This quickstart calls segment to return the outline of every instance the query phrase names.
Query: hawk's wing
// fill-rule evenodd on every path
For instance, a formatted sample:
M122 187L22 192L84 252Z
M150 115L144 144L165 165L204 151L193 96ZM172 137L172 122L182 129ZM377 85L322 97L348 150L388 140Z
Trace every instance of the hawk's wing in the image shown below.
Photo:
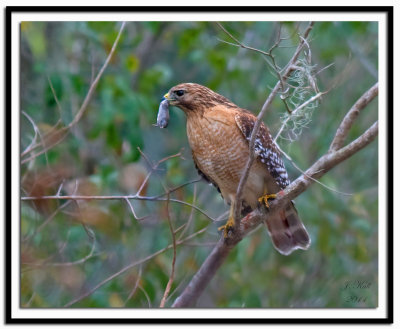
M270 174L275 180L279 187L283 189L290 184L289 178L278 148L274 142L268 129L262 122L255 141L255 150L261 162L265 164ZM250 143L251 134L257 118L252 114L246 111L242 111L235 115L235 120L245 139Z

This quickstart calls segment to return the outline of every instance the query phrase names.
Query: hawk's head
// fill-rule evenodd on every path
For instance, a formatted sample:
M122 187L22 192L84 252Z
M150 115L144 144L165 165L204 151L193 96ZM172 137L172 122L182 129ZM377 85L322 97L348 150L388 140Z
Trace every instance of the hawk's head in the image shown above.
M206 87L195 83L182 83L171 88L168 93L164 95L164 98L168 100L169 105L177 106L183 110L187 114L194 111L203 111L209 108L213 107L217 105L223 105L231 107L237 107L230 100Z

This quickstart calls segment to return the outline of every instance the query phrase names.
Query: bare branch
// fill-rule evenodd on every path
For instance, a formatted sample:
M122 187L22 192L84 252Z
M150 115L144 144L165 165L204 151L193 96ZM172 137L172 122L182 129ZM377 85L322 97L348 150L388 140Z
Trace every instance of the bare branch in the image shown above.
M33 160L40 155L45 153L50 149L58 144L67 136L68 132L65 128L65 127L51 132L46 135L44 143L36 144L34 145L30 151L30 152L37 148L39 146L44 146L41 150L22 160L21 159L21 164L24 164L29 162ZM50 145L44 145L46 144L46 140L50 140L52 142L48 144Z
M85 256L75 261L67 262L53 262L51 263L49 262L23 263L24 265L28 265L32 267L64 267L73 266L77 265L82 264L94 256L95 246L96 240L97 239L93 238L91 248L88 254Z
M138 150L149 166L150 166L151 170L149 174L146 178L146 179L150 177L151 174L157 170L160 164L172 158L179 157L183 158L182 155L182 150L179 152L175 154L165 157L157 162L158 163L154 164L153 163L143 151L138 147ZM169 196L172 191L165 186L160 176L156 172L157 176L159 179L160 183L166 192L162 195L167 195L169 199ZM141 187L137 193L136 194L136 195L140 194L142 187Z
M170 194L188 185L196 183L202 180L202 178L199 178L192 180L182 184L176 187L170 189L166 192L157 196L157 198L160 198L168 194L168 193Z
M281 149L277 143L276 145L281 154L285 156L297 170L304 175L312 180L316 183L333 192L344 195L349 196L354 195L351 193L347 193L336 190L333 188L329 186L310 176L307 176L306 172L299 167L290 156Z
M121 275L132 268L138 265L142 264L164 252L174 247L171 244L166 247L140 260L134 262L126 266L119 271L106 278L106 279L96 285L91 289L73 300L64 305L64 307L69 307L85 298L89 296L105 284L117 277ZM208 229L208 226L190 235L182 240L176 241L176 245L182 244L191 239L204 232ZM139 287L140 289L140 284Z
M181 239L189 228L191 224L194 217L194 209L192 208L190 213L188 221L184 224L184 226L183 230L179 236L178 239ZM197 202L196 201L197 190L196 185L194 185L193 198L193 203ZM176 230L175 233L178 233L178 230Z
M37 137L38 135L42 144L44 143L44 139L39 129L33 119L24 111L22 111L22 113L29 121L30 122L34 129L35 134L33 139L29 146L21 153L21 157L30 152L35 148L35 145L39 145L35 142L37 141ZM48 160L47 153L45 153L46 163L48 166Z
M47 196L31 196L21 197L21 201L44 200L71 200L75 201L80 200L85 200L89 201L94 200L122 200L127 202L129 208L136 220L143 220L148 216L138 217L132 205L128 200L153 201L158 201L179 203L180 204L191 207L193 209L198 211L212 221L216 221L204 211L195 205L178 199L170 198L170 194L190 184L196 183L202 179L199 178L182 184L176 187L168 189L164 186L165 192L156 196L143 196L139 194L143 188L143 183L135 195L102 196L75 195L77 188L76 184L74 194L61 196L58 190L57 195ZM178 157L182 157L181 152L165 157L154 164L150 161L144 153L139 149L140 152L149 164L151 168L150 174L156 170L160 164L172 158ZM52 220L59 210L66 206L69 203L65 203L60 208L55 211L53 215L40 226L38 230L40 230ZM148 174L145 180L151 178ZM167 198L163 197L167 195Z
M24 308L28 308L30 307L32 302L33 302L34 297L36 296L36 292L33 292L31 296L28 301L24 304L22 304L23 309Z
M165 289L163 297L160 304L160 307L164 307L165 305L166 300L171 289L174 278L175 271L176 255L176 234L172 225L172 222L170 217L169 208L169 204L167 201L167 218L169 227L171 232L172 238L173 252L173 256L171 272L167 285Z
M354 42L350 41L349 38L346 38L346 42L349 47L354 54L355 54L355 58L357 58L368 72L376 79L378 79L378 72L376 68L375 67L374 63L370 62L370 61L366 55L367 53L368 55L368 50L366 46L364 49L357 47Z
M139 285L140 280L142 275L142 268L140 265L138 276L136 280L135 284L133 288L129 294L126 300L125 301L124 305L125 307L128 302L134 295Z
M217 22L215 23L232 39L237 43L235 44L231 43L221 40L223 42L236 46L253 51L260 53L267 56L271 56L270 53L260 50L259 49L247 46L242 43L229 32L223 27L221 23Z
M348 133L354 122L360 113L360 111L364 109L378 94L378 82L375 84L359 98L350 110L346 115L342 121L338 129L330 147L330 152L337 150L343 146L345 138L347 137Z
M135 211L131 203L128 198L125 198L125 200L132 214L135 219L135 220L140 221L144 220L149 217L149 215L141 217L139 217L137 216Z
M115 196L98 196L76 195L68 195L64 196L56 195L51 196L33 196L21 197L21 201L44 200L86 200L90 201L95 200L124 200L128 199L148 201L161 201L168 202L168 201L185 205L193 208L201 213L205 216L212 221L216 220L201 209L195 205L184 201L172 198L168 199L168 198L155 197L137 196L136 195L130 196L125 196L121 195Z
M29 262L23 262L22 265L28 265L31 267L23 270L23 272L31 270L34 268L51 267L65 267L77 265L85 263L86 261L94 256L95 247L96 241L96 237L94 232L84 224L82 222L82 225L88 235L91 242L91 249L87 255L75 261L67 262L50 262L48 261L54 257L54 255L33 263ZM57 254L61 254L66 247L68 243L69 232L66 240L57 251Z
M48 145L44 145L42 141L41 145L44 147L39 151L33 154L29 157L22 160L21 163L22 164L26 163L34 159L38 156L46 152L51 148L60 143L69 133L71 128L76 125L83 115L87 108L98 84L114 53L121 36L123 30L125 26L126 22L122 22L119 32L109 53L104 63L90 87L82 104L80 108L72 121L66 126L61 128L53 133L51 134L58 137ZM36 146L31 149L32 151ZM40 145L39 143L35 145Z
M97 86L100 80L112 57L113 56L122 33L124 28L126 24L126 22L122 22L120 29L108 56L93 82L90 87L88 92L80 108L72 121L68 124L67 128L70 129L80 120L86 110L88 105Z
M24 242L33 237L38 233L47 225L52 221L59 212L61 210L70 204L71 200L68 201L58 207L57 208L40 226L36 229L32 235L29 235L22 239L23 243Z
M148 306L150 309L151 305L151 301L149 296L145 289L140 285L138 286L141 291L142 291L145 296L148 303Z
M158 201L179 203L180 204L191 207L193 209L198 211L212 221L216 221L204 211L195 205L187 202L169 197L170 194L190 184L196 183L202 179L198 178L199 179L192 180L170 189L167 189L164 185L165 192L156 196L145 196L139 195L143 188L143 183L135 195L102 196L74 195L77 189L76 185L73 195L61 195L59 190L56 195L48 196L31 196L21 197L21 201L44 200L85 200L89 201L94 200L122 200L127 202L129 208L136 220L143 220L148 216L138 217L132 205L128 200L153 201ZM160 164L172 158L178 157L182 157L181 152L165 157L154 164L147 157L139 148L140 152L151 167L150 173L146 176L145 181L149 179L152 172L156 171ZM50 218L39 227L39 231L52 220L59 210L65 207L69 203L64 203ZM167 198L163 197L167 195Z
M241 42L229 32L217 21L217 25L232 39L237 43L231 43L223 40L217 39L223 42L235 46L254 51L268 57L270 61L264 57L268 65L272 67L275 70L271 73L276 75L280 82L279 88L282 92L285 88L286 80L282 78L281 69L276 62L275 57L272 53L274 49L280 46L281 41L285 40L289 38L281 38L281 29L282 25L279 25L278 34L275 42L269 50L268 52L262 51L262 50L247 46ZM281 97L281 99L284 104L286 109L289 114L292 112L289 107L288 102L287 104L286 98ZM303 45L306 44L308 48L310 47L305 37L299 36ZM315 85L314 80L309 82ZM308 57L311 57L310 49ZM308 34L307 29L304 35ZM297 67L294 65L292 65L292 68ZM292 63L295 64L295 61ZM295 31L297 31L297 27Z
M30 235L28 235L22 239L23 243L31 239L53 220L58 213L60 211L71 203L74 200L68 200L68 201L58 207L57 208L38 228L34 230L34 232ZM77 179L75 183L74 189L72 194L75 194L78 189L79 184ZM56 196L60 196L60 190L61 186L60 186L57 192Z
M61 122L62 112L62 108L57 96L57 95L54 89L53 85L49 76L47 76L50 88L57 106L57 109L59 113L59 118L57 122L54 126L56 126Z

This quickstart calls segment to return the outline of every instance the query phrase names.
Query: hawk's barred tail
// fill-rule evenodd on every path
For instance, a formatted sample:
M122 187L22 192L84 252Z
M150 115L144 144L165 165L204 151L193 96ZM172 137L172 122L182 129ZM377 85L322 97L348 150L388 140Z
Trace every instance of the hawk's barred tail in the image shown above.
M293 250L300 249L307 250L311 242L311 241L307 231L299 217L293 204L291 202L286 208L272 217L269 217L266 222L270 236L276 249L283 255L289 255Z

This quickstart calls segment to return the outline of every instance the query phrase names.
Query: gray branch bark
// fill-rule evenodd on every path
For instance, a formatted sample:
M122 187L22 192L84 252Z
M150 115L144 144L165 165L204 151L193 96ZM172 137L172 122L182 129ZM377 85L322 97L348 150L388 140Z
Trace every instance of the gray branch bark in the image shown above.
M337 131L336 135L331 144L330 149L332 151L336 150L343 146L345 139L347 136L351 127L358 116L363 109L377 96L378 92L378 83L375 83L369 90L365 92L363 96L356 101L356 102L348 112L342 121Z

